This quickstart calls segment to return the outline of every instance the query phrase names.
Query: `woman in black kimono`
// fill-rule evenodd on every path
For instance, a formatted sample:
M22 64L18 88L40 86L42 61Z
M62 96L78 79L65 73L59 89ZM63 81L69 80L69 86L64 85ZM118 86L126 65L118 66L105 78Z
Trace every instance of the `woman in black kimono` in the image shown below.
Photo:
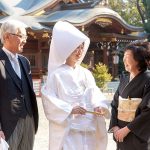
M112 132L117 145L117 150L150 150L150 71L147 70L148 53L144 47L140 46L134 46L132 45L125 48L124 58L123 59L126 71L129 72L129 75L121 79L119 86L114 96L114 98L111 104L112 108L112 115L110 123L109 131Z

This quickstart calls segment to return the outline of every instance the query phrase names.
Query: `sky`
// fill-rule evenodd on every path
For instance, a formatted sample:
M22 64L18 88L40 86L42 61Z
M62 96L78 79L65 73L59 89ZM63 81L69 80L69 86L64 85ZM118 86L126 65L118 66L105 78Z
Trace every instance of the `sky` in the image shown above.
M15 6L16 5L23 0L4 0L4 2L11 6Z

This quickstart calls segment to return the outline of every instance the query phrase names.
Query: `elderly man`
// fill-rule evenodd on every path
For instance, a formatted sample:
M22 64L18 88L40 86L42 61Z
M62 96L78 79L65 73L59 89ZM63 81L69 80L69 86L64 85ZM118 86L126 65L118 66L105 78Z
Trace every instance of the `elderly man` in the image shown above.
M10 150L32 150L33 148L34 136L38 126L38 112L35 94L33 90L33 86L31 76L31 72L29 62L25 57L19 54L23 51L23 46L25 45L27 37L25 28L24 24L18 21L12 20L2 24L1 29L1 41L3 45L2 49L0 49L0 138L4 138L8 143L10 147Z

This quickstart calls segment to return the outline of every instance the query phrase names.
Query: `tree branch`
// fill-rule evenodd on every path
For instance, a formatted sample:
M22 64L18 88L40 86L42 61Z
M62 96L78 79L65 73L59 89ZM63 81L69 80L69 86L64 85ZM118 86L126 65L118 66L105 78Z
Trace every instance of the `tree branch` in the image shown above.
M144 15L142 12L141 7L139 3L139 0L136 0L136 5L139 13L142 21L143 23L144 24L145 24L145 20Z

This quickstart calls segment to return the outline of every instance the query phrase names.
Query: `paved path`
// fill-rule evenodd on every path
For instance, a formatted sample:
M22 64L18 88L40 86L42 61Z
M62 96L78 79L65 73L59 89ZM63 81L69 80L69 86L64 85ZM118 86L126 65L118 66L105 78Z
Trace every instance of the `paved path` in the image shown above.
M39 128L35 138L34 150L48 150L48 133L49 135L48 131L49 133L48 126L48 122L45 116L44 111L42 105L41 98L38 98L37 101L38 101L39 113ZM108 145L107 150L115 150L115 144L113 140L112 139L112 134L108 134ZM106 120L107 126L108 128L109 121L110 120Z

